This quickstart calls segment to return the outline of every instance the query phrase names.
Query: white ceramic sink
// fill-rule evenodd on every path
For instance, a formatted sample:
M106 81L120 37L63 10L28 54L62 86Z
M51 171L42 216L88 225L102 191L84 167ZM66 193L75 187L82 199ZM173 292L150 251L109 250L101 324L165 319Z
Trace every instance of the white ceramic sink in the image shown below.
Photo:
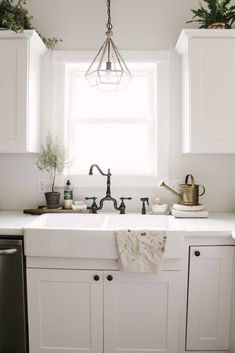
M168 219L168 217L162 215L158 215L152 216L152 215L130 214L121 215L117 214L110 214L106 216L104 220L103 227L109 229L144 229L165 229L169 228Z
M177 231L170 229L169 216L129 214L125 215L111 214L44 214L32 222L24 229L25 249L26 256L51 257L102 259L117 259L118 256L117 251L114 230L121 229L167 229L166 258L178 259L182 257L183 251L183 232Z
M63 214L56 213L52 214L45 214L39 217L34 221L32 223L29 228L43 229L47 230L56 229L68 229L66 230L75 229L98 229L102 228L104 222L105 216L104 214Z

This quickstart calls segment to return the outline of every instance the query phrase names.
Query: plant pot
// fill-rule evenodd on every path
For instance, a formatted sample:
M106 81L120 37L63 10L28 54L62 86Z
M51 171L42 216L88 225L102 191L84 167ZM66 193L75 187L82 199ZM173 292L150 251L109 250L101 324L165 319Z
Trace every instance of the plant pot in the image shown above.
M225 23L221 22L218 22L214 23L208 26L209 29L223 29L228 28Z
M60 202L60 192L46 192L45 195L47 206L48 209L54 209L59 208Z

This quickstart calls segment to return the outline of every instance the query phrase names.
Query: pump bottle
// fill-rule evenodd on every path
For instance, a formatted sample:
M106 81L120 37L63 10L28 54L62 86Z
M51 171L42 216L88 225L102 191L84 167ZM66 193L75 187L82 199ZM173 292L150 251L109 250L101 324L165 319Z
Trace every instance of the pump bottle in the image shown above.
M73 199L73 192L71 184L69 180L67 180L66 185L64 189L64 208L67 209L72 209Z

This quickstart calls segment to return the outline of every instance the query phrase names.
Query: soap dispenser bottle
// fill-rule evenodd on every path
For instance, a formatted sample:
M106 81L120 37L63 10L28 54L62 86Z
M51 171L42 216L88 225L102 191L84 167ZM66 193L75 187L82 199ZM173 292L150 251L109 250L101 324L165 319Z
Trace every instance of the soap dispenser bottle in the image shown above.
M64 208L67 209L72 209L73 199L73 192L71 184L69 180L67 180L66 185L64 189Z

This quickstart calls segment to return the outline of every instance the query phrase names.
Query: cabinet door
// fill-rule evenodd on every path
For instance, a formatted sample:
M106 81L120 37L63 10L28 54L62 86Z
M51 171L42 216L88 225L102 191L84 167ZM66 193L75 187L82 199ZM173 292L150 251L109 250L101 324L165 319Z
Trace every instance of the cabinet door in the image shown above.
M235 61L235 31L224 32L207 30L197 30L187 29L182 31L176 46L177 52L182 55L182 90L183 104L182 108L183 118L183 153L235 153L235 122L234 118L235 106L235 102L233 92L234 88L235 72L234 59Z
M234 119L235 103L233 92L234 88L235 74L234 59L235 61L235 42L234 38L215 38L211 39L205 38L198 39L194 38L190 40L189 64L190 74L190 109L191 120L190 122L191 152L196 153L235 153L235 123Z
M28 300L29 330L29 341L30 353L71 353L103 353L103 276L102 272L67 270L33 269L27 269ZM99 276L99 280L94 279L95 274Z
M188 295L187 330L187 350L227 350L229 347L229 334L231 303L231 288L232 278L233 256L233 246L207 246L205 247L191 247L190 252L189 284Z
M168 353L174 353L178 352L179 305L179 278L180 272L162 271L160 275L133 273L109 272L104 273L104 353L112 353L120 351L123 353L145 353L149 352ZM110 274L114 279L111 280Z
M1 80L4 84L0 85L0 105L1 109L0 114L0 152L25 152L27 140L26 132L27 116L27 84L28 80L27 55L27 39L15 40L6 40L0 39L0 50L1 54L0 59L0 74Z

